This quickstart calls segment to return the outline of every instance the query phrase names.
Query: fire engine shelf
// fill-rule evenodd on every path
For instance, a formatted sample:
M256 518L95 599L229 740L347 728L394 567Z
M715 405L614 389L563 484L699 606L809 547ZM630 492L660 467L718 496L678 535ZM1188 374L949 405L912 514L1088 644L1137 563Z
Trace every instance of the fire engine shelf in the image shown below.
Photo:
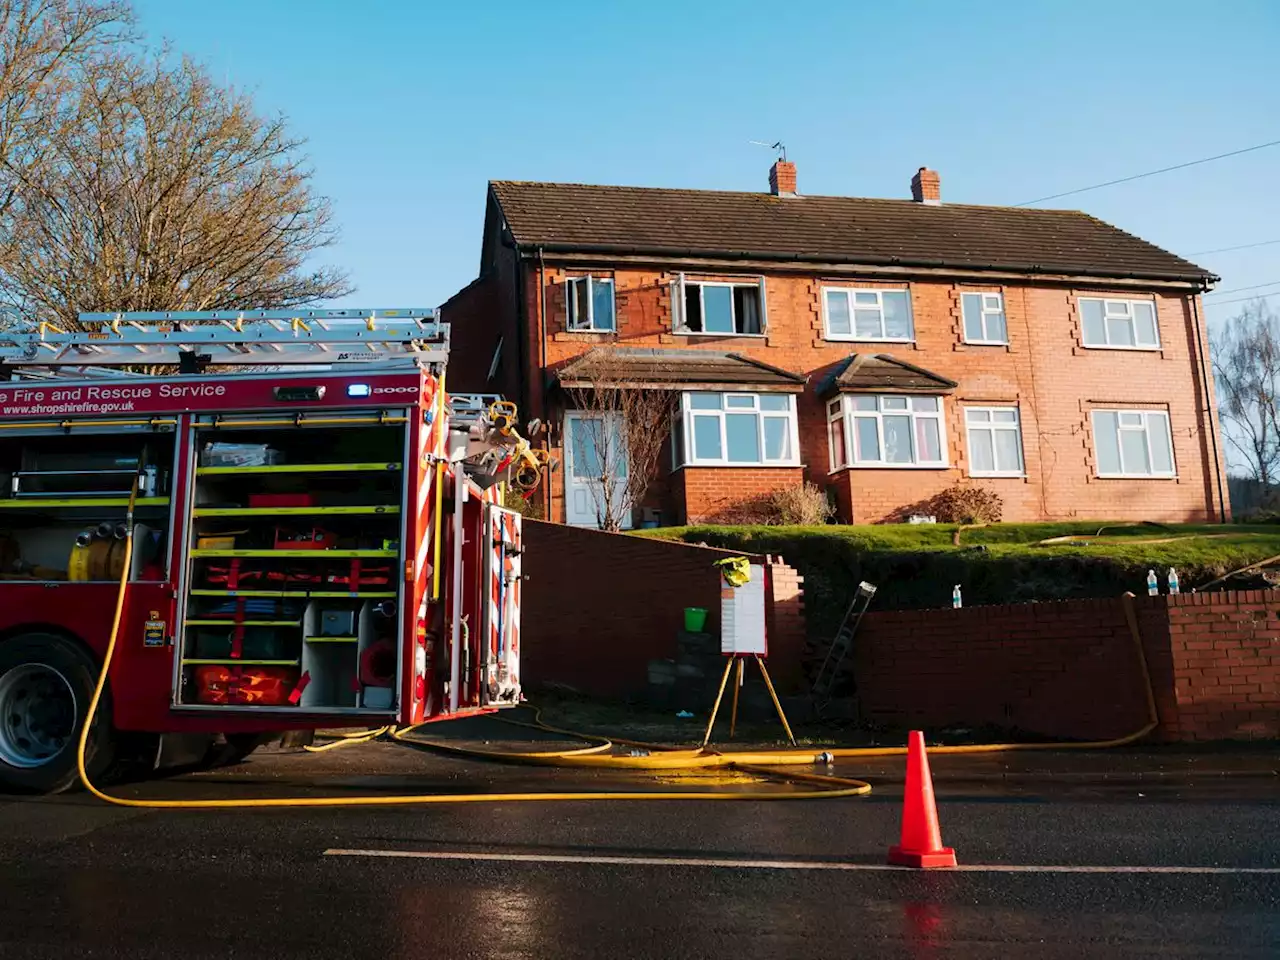
M184 604L178 706L206 710L347 713L389 712L395 709L404 636L400 614L407 443L405 418L353 417L343 424L326 417L322 431L291 419L211 421L197 425L198 461L192 474L188 527L188 568Z
M300 623L296 620L240 620L234 621L226 619L189 619L185 621L185 627L224 627L228 626L249 627L298 627Z
M190 551L191 558L259 558L318 559L394 558L398 556L398 550L375 549L327 550L254 549L248 550L225 549L197 549Z
M251 474L297 474L381 472L385 474L402 470L402 463L378 463L279 464L243 466L202 466L197 468L197 476L225 476Z
M80 498L41 499L20 500L6 499L0 500L0 510L52 511L95 509L128 509L129 497L95 498ZM168 507L171 502L170 497L148 497L135 500L135 508Z
M222 597L290 598L362 599L379 598L377 599L395 598L399 595L394 591L361 591L357 592L321 591L280 591L194 589L188 592L191 596Z
M211 517L301 516L342 516L365 515L396 515L401 512L398 506L313 506L309 507L274 507L224 508L201 507L193 509L193 516L198 518Z

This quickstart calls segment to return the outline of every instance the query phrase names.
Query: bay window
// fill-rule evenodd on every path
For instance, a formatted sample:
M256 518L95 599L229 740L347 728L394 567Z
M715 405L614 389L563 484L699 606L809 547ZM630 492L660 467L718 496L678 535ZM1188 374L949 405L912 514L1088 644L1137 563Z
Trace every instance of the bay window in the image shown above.
M689 392L683 395L675 445L678 463L692 466L799 466L795 397L787 394L716 393Z
M942 467L947 465L941 398L935 396L863 395L844 395L828 402L828 433L831 470L848 466L901 467Z

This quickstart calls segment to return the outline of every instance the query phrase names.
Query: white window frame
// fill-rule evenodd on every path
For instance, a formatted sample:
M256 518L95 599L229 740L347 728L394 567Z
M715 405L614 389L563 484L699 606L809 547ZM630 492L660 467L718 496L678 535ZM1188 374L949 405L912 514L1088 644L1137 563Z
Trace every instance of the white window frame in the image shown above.
M843 394L827 404L827 431L830 474L842 469L877 469L928 470L949 468L948 445L944 397L936 394L861 394ZM913 458L916 453L916 420L921 419L934 419L938 428L940 460L919 462L862 461L857 456L855 418L868 419L875 418L877 426L877 445L883 458L885 448L883 418L887 416L907 416L910 420L910 430ZM832 426L838 418L843 418L843 436L847 460L841 465L836 464ZM877 401L877 411L855 411L853 404L854 398L874 397ZM929 397L937 401L937 411L917 411L912 408L911 400ZM884 410L883 400L887 399L908 401L905 410ZM840 407L833 410L833 406L838 400Z
M1157 302L1152 298L1114 298L1089 296L1077 298L1077 309L1079 314L1080 342L1086 349L1156 352L1162 350L1162 345ZM1134 331L1135 343L1131 345L1110 343L1108 321L1113 316L1117 319L1126 318L1123 314L1111 314L1112 306L1123 304L1128 310L1127 318L1135 323ZM1084 302L1100 302L1103 306L1103 336L1109 340L1103 343L1091 343L1087 341L1083 306ZM1136 340L1137 336L1136 323L1133 312L1133 305L1139 303L1151 306L1153 330L1155 338L1155 344L1138 344Z
M768 332L765 278L761 277L756 281L687 280L682 273L672 285L673 311L673 333L686 336L730 337L744 337L763 338ZM734 329L730 332L705 330L706 316L704 290L708 287L730 288L730 314ZM738 288L748 288L757 290L760 325L760 333L745 333L737 331L737 315L732 290ZM699 307L704 329L695 331L687 328L686 305L687 288L695 284L699 289Z
M680 430L683 449L678 451L677 467L800 467L800 461L796 396L791 394L730 392L722 391L686 391L681 395ZM757 438L762 459L754 462L731 461L727 459L728 448L725 417L727 413L753 413L757 420ZM721 459L696 458L695 452L694 416L718 417ZM764 459L765 447L764 420L771 419L786 419L788 427L788 441L791 457L779 460ZM721 397L720 409L692 408L691 397L696 394L713 394ZM762 395L775 397L779 396L787 398L789 408L785 411L769 411L761 409L759 399ZM754 402L751 408L730 408L725 401L725 397L752 398Z
M966 446L969 462L969 476L974 477L1025 477L1025 453L1021 428L1020 409L1015 405L965 405L964 410L964 420L966 435ZM1014 433L1017 439L1018 465L1017 470L1004 470L996 469L988 471L973 469L974 460L972 438L975 431L987 431L992 433L993 459L997 450L994 434L998 431ZM1003 413L1013 411L1014 417L1013 422L996 422L993 415L997 412ZM986 413L992 418L986 422L971 422L970 413Z
M859 342L915 343L914 312L910 288L873 289L839 286L822 286L821 299L824 338L831 341ZM900 293L905 295L906 299L909 330L906 337L889 337L883 335L885 328L885 317L883 299L884 293ZM880 329L883 336L875 337L861 336L857 334L856 313L856 297L861 294L874 294L877 298L876 306L880 313ZM829 320L828 297L831 292L845 293L849 296L850 312L850 332L846 334L837 334L832 332Z
M617 333L617 323L616 286L614 278L588 274L566 277L565 282L566 331L573 332ZM594 288L596 284L608 285L610 289L610 296L613 307L612 314L613 326L609 328L596 328L594 312L595 294ZM583 280L587 280L587 312L586 325L582 325L580 318L576 324L572 312L573 298L570 285Z
M1095 477L1102 479L1177 479L1177 460L1173 440L1172 422L1168 411L1164 409L1129 409L1114 407L1096 407L1090 411ZM1171 470L1167 472L1136 473L1125 470L1123 444L1117 435L1117 443L1122 469L1119 473L1102 473L1098 445L1099 430L1096 417L1100 413L1117 413L1117 433L1142 431L1147 434L1147 444L1150 451L1151 417L1163 418L1170 454ZM1119 422L1121 416L1142 416L1142 426L1125 426Z
M970 290L962 290L960 295L961 305L961 330L964 343L974 345L1008 346L1008 336L1008 318L1005 309L1005 301L1001 292L985 292ZM968 335L968 318L965 314L965 297L979 296L979 322L984 336L979 339L970 339ZM988 336L987 316L1000 315L1004 322L1005 334L1004 339L995 339ZM988 304L988 299L994 299L996 305L993 307Z

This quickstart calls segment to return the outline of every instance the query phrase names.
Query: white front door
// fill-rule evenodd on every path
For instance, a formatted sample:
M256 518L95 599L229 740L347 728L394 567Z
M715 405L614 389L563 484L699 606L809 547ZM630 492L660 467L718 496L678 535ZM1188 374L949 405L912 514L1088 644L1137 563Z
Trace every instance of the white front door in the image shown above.
M570 411L565 414L565 484L566 522L571 525L601 527L606 514L606 499L603 486L605 482L613 484L612 511L625 530L632 527L631 510L625 506L625 490L628 467L621 420L617 414L607 415Z

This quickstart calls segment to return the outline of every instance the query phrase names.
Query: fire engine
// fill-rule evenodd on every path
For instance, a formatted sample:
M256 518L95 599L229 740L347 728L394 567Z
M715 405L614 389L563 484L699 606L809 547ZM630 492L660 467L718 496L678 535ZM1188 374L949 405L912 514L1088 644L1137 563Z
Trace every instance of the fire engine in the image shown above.
M90 733L87 768L96 780L124 765L156 766L182 758L237 759L280 731L418 723L497 710L520 701L521 516L503 506L505 496L536 487L546 460L517 429L514 407L495 396L446 394L449 327L431 310L85 313L74 332L46 324L18 324L0 332L0 787L36 792L59 792L76 782L76 743L109 641L117 637L104 698Z

